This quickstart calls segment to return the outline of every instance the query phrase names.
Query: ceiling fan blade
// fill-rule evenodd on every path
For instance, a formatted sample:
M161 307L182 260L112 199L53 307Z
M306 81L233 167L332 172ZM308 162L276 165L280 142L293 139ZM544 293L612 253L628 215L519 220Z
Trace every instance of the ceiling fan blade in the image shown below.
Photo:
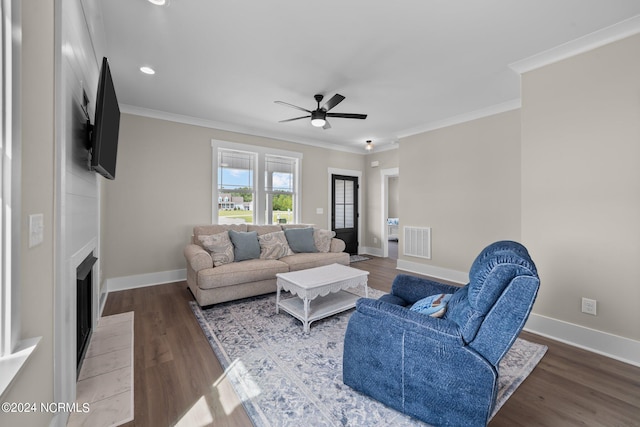
M360 114L344 113L327 113L327 117L347 118L356 119L366 119L368 115L364 114Z
M279 121L279 123L281 123L293 121L306 118L310 118L312 116L300 116L302 117L298 117L284 120Z
M325 111L329 111L345 99L345 97L339 94L336 94L324 104L321 109Z
M292 104L287 103L282 101L274 101L274 103L291 107L308 113L311 113L311 111L303 108L301 107L296 106Z
M325 120L325 125L323 127L324 130L330 129L331 127L331 126L329 122Z

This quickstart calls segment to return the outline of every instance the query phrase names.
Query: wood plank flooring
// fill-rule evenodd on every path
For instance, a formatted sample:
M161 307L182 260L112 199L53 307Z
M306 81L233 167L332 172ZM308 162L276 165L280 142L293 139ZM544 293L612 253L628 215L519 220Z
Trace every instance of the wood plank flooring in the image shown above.
M188 306L188 301L193 300L185 282L169 284L109 293L103 316L130 311L135 311L134 335L135 419L124 426L241 426L251 426L251 422L228 382L220 365ZM549 350L538 366L500 410L489 425L493 427L542 426L640 426L640 368L620 362L533 334L523 332L521 336L525 339L547 345ZM395 269L396 260L372 257L371 260L356 263L351 266L369 271L369 286L389 292L392 279L401 272Z

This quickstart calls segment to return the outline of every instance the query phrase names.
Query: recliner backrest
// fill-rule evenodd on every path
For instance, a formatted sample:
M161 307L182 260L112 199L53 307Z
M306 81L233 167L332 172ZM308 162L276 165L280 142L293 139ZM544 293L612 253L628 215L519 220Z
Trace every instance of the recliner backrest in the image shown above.
M505 291L519 277L530 277L534 279L536 293L538 281L537 270L526 249L517 242L507 241L502 241L491 244L481 252L473 263L469 274L470 282L454 294L450 300L447 311L444 317L458 324L463 338L466 343L472 343L476 337L486 316L490 313ZM497 349L510 344L511 337L508 331L512 329L518 334L522 326L520 321L505 319L505 324L500 326L504 336L496 341L495 345ZM526 305L528 309L525 315L528 315L532 301L517 302ZM518 301L518 298L508 298L509 302ZM531 292L525 292L529 298ZM502 350L496 352L501 354Z

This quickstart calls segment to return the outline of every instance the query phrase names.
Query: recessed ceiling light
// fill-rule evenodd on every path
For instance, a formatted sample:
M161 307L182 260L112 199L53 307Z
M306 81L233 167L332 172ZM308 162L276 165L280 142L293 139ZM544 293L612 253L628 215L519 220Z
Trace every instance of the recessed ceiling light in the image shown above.
M155 73L155 71L153 68L146 66L142 66L141 68L140 66L140 71L145 74L152 75L156 74Z
M166 4L167 2L167 0L147 0L151 3L155 5L162 6Z

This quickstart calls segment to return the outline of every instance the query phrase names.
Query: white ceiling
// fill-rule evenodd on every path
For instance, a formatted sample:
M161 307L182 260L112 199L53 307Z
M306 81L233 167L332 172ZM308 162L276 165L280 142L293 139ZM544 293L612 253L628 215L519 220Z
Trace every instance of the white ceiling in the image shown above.
M519 106L520 75L509 65L627 20L636 22L640 11L640 0L326 0L314 3L300 0L171 0L168 6L157 7L145 0L100 0L107 53L122 110L292 141L362 152L365 141L371 139L379 150L403 137L458 117L472 115L476 112L508 110ZM285 123L277 122L305 114L273 102L279 100L313 110L315 93L325 94L325 100L339 92L347 98L331 112L369 114L366 120L333 118L329 130L312 127L308 119ZM138 70L143 64L154 67L157 74L148 77Z

